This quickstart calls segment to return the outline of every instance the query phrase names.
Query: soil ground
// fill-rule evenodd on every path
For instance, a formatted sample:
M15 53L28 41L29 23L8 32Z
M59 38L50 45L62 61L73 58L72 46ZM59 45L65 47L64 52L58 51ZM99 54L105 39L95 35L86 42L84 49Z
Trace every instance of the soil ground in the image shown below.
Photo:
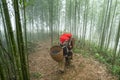
M30 76L31 80L118 80L116 76L111 75L108 71L105 65L100 63L91 57L87 58L82 56L81 54L75 53L74 52L73 61L73 66L70 67L66 69L66 72L62 74L58 73L58 63L52 59L49 53L50 46L49 42L39 42L41 43L36 43L38 44L35 50L35 52L31 52L29 55L29 60Z

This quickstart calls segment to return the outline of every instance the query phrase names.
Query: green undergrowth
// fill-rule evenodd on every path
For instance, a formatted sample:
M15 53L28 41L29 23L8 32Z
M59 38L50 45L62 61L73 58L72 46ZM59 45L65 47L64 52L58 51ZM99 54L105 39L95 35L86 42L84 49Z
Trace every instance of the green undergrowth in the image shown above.
M41 79L43 75L39 72L33 72L35 73L31 73L31 76L35 78L36 79Z
M97 47L97 45L93 43L89 43L89 41L83 41L85 42L80 41L76 41L76 44L74 50L73 48L74 53L79 53L83 55L84 57L88 57L92 56L93 57L100 62L106 65L109 71L114 75L118 76L120 79L120 57L118 56L116 56L116 60L114 65L112 64L113 58L113 50L111 49L108 50L104 49L101 50L99 47L98 45Z
M35 51L35 49L38 44L35 42L28 42L27 45L27 49L28 53L36 52Z

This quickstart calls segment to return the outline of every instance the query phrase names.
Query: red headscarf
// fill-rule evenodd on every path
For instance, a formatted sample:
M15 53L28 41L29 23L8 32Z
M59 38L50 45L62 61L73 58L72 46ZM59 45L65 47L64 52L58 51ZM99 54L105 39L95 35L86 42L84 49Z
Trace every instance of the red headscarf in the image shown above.
M63 35L69 38L73 37L72 36L72 34L70 33L64 33Z
M68 41L70 39L68 37L64 36L60 36L60 42L63 43L65 42L63 41Z
M68 41L72 36L73 35L69 33L65 33L61 35L60 38L60 42L63 43L64 41Z

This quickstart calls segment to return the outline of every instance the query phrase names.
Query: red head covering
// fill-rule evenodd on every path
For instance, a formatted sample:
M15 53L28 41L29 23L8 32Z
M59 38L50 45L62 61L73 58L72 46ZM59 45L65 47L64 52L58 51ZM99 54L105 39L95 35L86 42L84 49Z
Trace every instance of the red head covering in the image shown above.
M72 36L72 34L70 33L65 33L61 35L60 38L60 42L62 43L67 40L68 41Z
M73 37L72 36L72 34L70 33L64 33L63 35L69 38Z
M60 42L63 43L64 41L68 41L69 39L69 38L63 35L61 35L60 38Z

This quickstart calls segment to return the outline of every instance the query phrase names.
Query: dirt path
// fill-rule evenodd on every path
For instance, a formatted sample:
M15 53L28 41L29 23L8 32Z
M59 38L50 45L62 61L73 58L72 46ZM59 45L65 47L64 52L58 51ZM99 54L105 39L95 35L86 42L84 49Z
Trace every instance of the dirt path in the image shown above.
M66 73L62 74L61 74L57 72L58 68L57 62L54 61L49 54L50 43L49 45L48 42L43 42L45 43L39 43L39 44L36 49L36 52L30 54L29 56L29 60L30 72L31 80L117 80L117 78L108 73L106 67L102 64L97 61L93 60L95 59L89 58L84 58L82 55L78 54L74 54L73 60L74 64L73 62L74 67L71 67L66 70Z

